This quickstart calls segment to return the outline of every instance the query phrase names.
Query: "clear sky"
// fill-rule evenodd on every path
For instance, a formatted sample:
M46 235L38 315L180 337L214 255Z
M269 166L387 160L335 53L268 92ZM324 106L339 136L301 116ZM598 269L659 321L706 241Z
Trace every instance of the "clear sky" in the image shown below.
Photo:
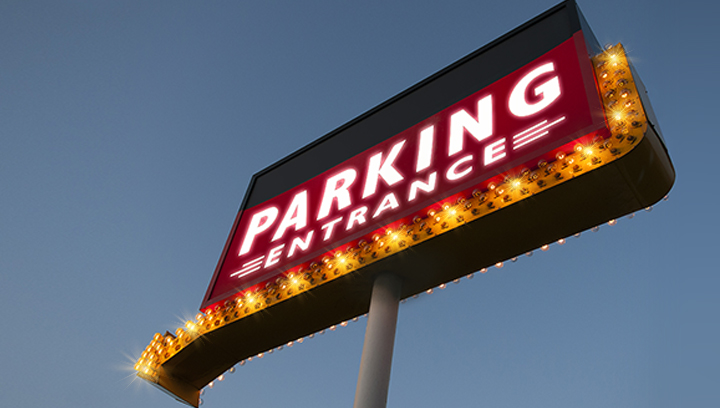
M172 331L196 314L251 175L555 5L557 1L502 1L292 2L238 1L4 1L0 6L0 299L4 328L0 338L0 407L177 407L181 404L134 376L132 365L156 332ZM526 258L401 305L388 407L715 407L720 406L718 226L718 79L720 32L715 21L720 8L710 1L611 1L580 1L580 7L601 43L624 43L649 92L678 175L668 200L636 215ZM247 364L202 396L207 407L347 407L352 406L366 321L361 321Z

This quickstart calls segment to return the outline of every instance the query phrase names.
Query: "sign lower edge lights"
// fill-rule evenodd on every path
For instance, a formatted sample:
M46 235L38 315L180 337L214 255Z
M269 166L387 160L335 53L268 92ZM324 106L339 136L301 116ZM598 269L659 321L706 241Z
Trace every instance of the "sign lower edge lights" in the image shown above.
M550 242L651 204L661 198L672 186L674 171L655 129L648 125L643 106L647 103L634 85L629 66L620 74L621 69L607 69L613 62L610 51L594 64L603 105L609 113L621 100L620 118L608 113L607 123L610 134L573 140L552 151L553 156L531 168L515 167L484 182L482 187L465 189L437 202L432 210L399 228L400 220L388 226L365 242L332 254L301 273L288 273L234 301L221 304L174 334L156 335L135 367L140 376L164 388L184 402L197 406L197 391L238 361L367 312L369 288L374 275L383 269L415 268L413 278L405 280L402 297L413 295L473 271L507 259ZM463 254L479 243L496 255L497 260L481 256L471 262ZM513 239L517 244L511 248L500 246L477 227L468 228L472 222L497 235L497 241ZM311 289L319 302L303 299L303 311L298 311L292 300ZM439 249L450 256L444 260L431 259L424 255ZM500 228L510 219L520 220L520 224L510 228ZM571 214L578 205L588 210L579 215ZM558 216L565 219L561 226L548 220ZM242 345L235 340L250 330L254 336L243 336ZM625 64L621 46L617 48L620 63ZM606 205L598 205L599 198L606 199ZM272 319L264 312L272 308ZM619 193L607 200L610 191ZM521 234L526 230L544 232Z

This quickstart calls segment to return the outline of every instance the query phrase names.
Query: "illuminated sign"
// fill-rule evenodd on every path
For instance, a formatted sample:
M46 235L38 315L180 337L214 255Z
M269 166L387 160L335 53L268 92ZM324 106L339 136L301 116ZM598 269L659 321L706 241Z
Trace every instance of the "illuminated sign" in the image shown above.
M232 236L205 305L221 301L242 290L323 255L331 255L353 241L366 240L401 220L407 221L427 213L429 206L468 188L484 188L493 177L519 166L535 167L540 158L565 144L605 128L604 117L595 113L600 110L598 93L586 91L595 87L582 33L578 33L525 66L379 144L296 187L242 212Z
M200 390L238 362L311 336L368 312L370 294L375 277L390 270L402 282L401 299L427 291L584 230L648 206L662 198L674 184L675 174L643 87L620 45L602 51L574 2L568 0L254 176L196 318L172 333L156 334L135 365L138 375L192 406L198 406Z

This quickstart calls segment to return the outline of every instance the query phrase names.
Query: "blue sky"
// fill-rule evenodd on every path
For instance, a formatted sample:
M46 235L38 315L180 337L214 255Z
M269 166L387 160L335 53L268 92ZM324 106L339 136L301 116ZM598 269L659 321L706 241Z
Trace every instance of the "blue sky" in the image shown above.
M0 301L5 329L0 338L0 406L51 407L178 407L179 403L133 376L132 364L156 332L172 331L196 313L251 175L555 5L556 1L507 1L501 2L278 2L274 1L42 2L5 1L0 7L0 261ZM716 27L717 5L698 1L612 1L578 3L601 43L623 43L647 87L678 175L669 200L618 222L526 258L401 305L388 406L587 407L713 407L720 406L718 266L717 156L720 149L716 129L720 30ZM206 407L352 406L366 321L361 321L244 365L202 396Z

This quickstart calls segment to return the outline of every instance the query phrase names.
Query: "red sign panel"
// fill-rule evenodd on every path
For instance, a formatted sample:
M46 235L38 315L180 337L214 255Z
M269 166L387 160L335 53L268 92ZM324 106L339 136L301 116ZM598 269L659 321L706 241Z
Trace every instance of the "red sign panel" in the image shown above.
M604 128L605 124L581 32L525 66L415 125L302 184L240 214L206 297L205 306L221 301L237 292L362 238L424 211L430 206L461 191L488 183L493 177L519 167L534 167L538 160L561 146Z

